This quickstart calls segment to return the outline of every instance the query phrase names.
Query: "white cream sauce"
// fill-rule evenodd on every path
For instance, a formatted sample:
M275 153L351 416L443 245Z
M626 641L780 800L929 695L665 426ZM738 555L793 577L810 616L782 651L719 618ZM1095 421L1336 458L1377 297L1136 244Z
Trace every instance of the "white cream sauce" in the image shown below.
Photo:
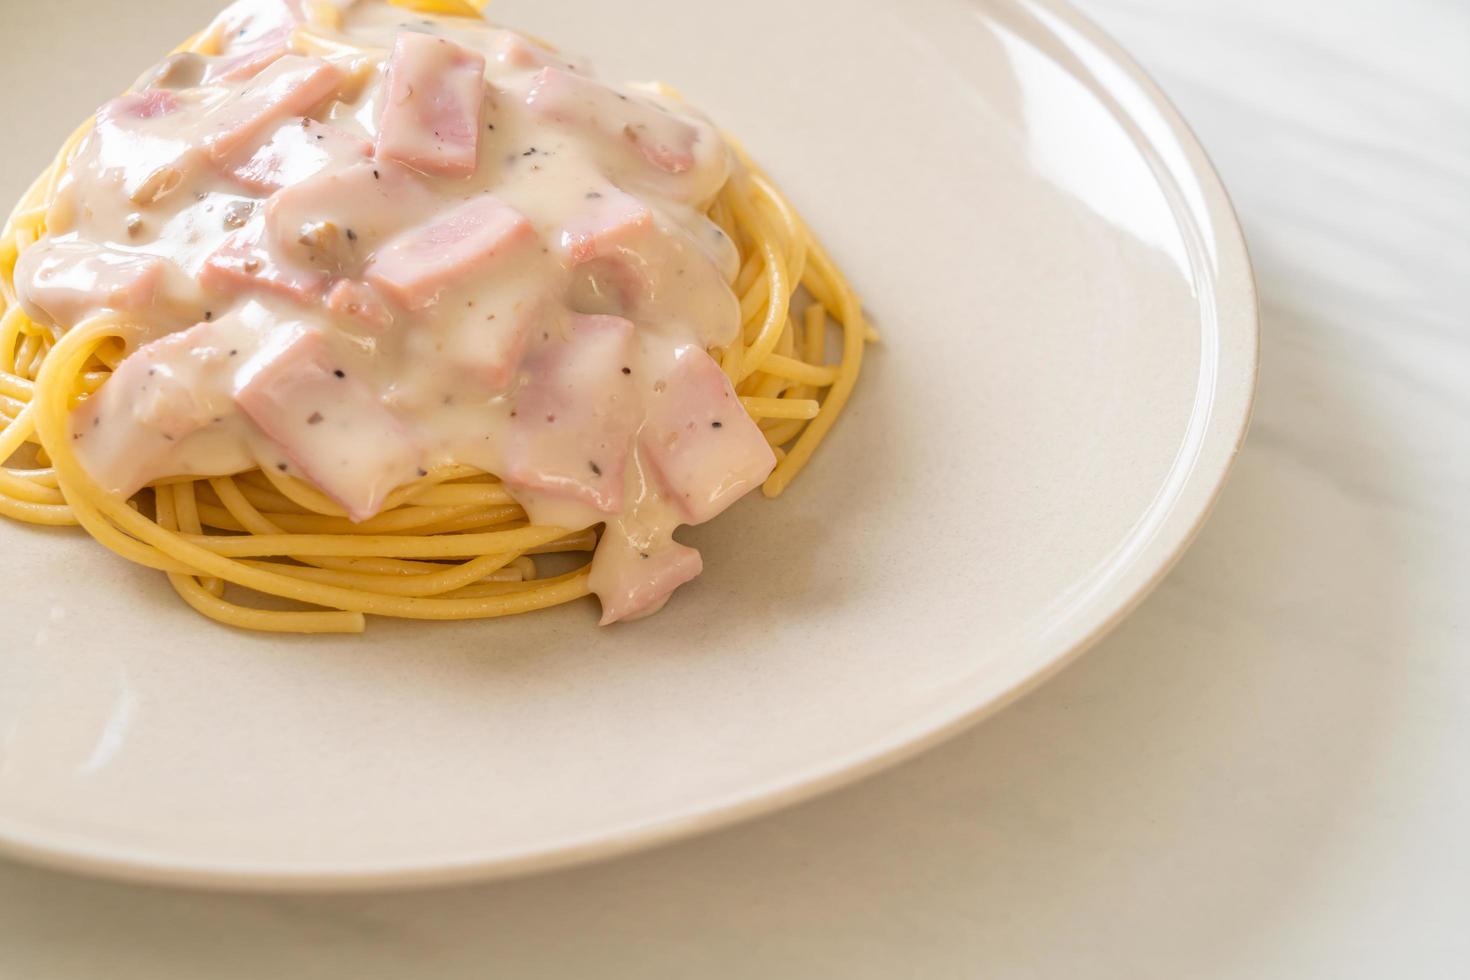
M29 313L64 330L105 309L124 313L133 333L117 374L73 415L73 442L88 471L109 490L126 495L163 476L232 474L256 465L276 467L317 485L359 521L374 515L391 489L438 465L465 462L501 476L534 522L576 529L606 524L591 576L607 622L650 614L700 569L698 554L671 539L677 525L705 521L764 480L775 459L706 351L736 339L740 308L729 287L739 266L735 245L703 214L735 164L714 126L682 103L594 81L583 62L491 25L412 13L379 0L347 1L339 31L305 25L294 0L244 0L216 20L219 56L173 55L103 110L62 181L45 237L21 256L15 282Z

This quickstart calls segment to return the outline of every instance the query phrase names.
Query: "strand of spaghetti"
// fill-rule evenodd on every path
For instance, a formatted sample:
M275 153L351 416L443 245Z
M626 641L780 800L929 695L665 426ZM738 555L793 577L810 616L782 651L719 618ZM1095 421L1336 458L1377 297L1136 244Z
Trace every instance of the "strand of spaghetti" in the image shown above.
M169 573L167 577L175 591L187 604L204 614L219 621L260 631L300 633L320 633L325 632L360 633L366 627L362 613L271 611L250 609L224 600L222 587L217 590L190 575ZM159 492L156 503L158 524L169 530L178 527L174 493L169 490Z
M836 367L821 365L800 360L777 353L771 353L762 363L761 370L766 373L790 380L817 387L828 387L835 381L839 372Z
M816 418L812 420L764 484L763 491L768 498L779 496L806 464L829 431L844 407L854 388L860 371L866 340L862 313L855 297L819 242L814 237L811 242L811 264L818 275L825 276L838 290L838 309L843 331L843 353L838 374Z
M569 533L563 528L523 527L514 530L483 533L428 536L253 535L244 537L196 536L182 535L179 540L213 555L233 558L275 556L346 556L420 558L463 558L507 552L516 553L548 543Z
M274 563L246 560L239 563L248 567L265 569L306 581L363 591L370 594L406 597L422 597L437 596L479 581L511 564L516 556L509 554L481 556L441 572L409 578L398 578L302 566L287 566Z
M739 373L733 380L737 384L759 367L762 360L774 347L779 338L779 333L786 323L789 310L790 289L784 262L771 239L764 234L763 220L746 201L737 203L737 214L743 222L755 227L761 234L758 245L766 254L769 287L765 318L756 336L743 355Z
M807 420L782 420L761 429L767 443L773 447L783 446L795 439L803 432L807 425Z
M155 490L155 507L162 498L172 496L175 519L177 529L186 533L198 534L203 533L195 491L196 481L189 481L176 484L170 489ZM223 598L224 583L217 578L199 579L199 585L212 595Z
M810 236L805 226L788 201L759 170L752 170L752 182L760 193L763 201L767 202L787 232L788 240L792 247L788 257L788 270L791 282L800 282L803 277L808 255L808 244Z
M743 397L739 400L746 412L756 419L794 419L807 420L816 418L820 410L819 403L813 400Z
M444 570L447 566L437 564L384 558L347 558L318 557L302 559L305 563L324 568L402 577L426 574ZM246 497L236 478L222 477L209 480L210 488L241 528L252 534L279 534L282 529L260 514Z
M25 478L14 475L8 470L0 469L0 492L18 500L38 504L65 506L65 500L58 489L51 488Z

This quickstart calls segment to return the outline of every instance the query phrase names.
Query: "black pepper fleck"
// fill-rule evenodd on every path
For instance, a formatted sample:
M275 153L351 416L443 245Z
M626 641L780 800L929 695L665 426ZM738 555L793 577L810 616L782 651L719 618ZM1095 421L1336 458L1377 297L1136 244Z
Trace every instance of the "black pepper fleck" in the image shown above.
M285 472L288 468L287 463L281 462L276 465L279 471Z
M375 180L380 179L380 172L375 168L372 172Z
M602 471L598 464L594 461L589 461L590 468L594 475L598 476L602 476Z
M336 378L341 379L345 378L346 376L345 372L340 369L336 369L333 373Z
M722 427L723 423L720 421L713 421L711 424L712 428L718 429Z
M356 241L358 236L352 228L348 228L345 233L348 240L351 241Z
M621 370L624 375L631 375L632 372L630 367L624 366Z
M428 475L428 471L420 466L417 470L417 475L420 477L425 477Z
M232 349L228 352L230 357L235 357L238 353L238 349Z
M313 412L307 419L306 421L308 425L315 425L320 423L324 420L324 416L319 412Z
M206 322L212 321L213 315L212 311L205 311L204 316L205 323Z

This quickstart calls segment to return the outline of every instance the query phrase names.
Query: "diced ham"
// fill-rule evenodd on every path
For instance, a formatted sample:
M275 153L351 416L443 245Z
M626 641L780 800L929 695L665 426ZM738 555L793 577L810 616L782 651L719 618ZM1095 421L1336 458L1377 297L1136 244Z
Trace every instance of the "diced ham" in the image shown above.
M128 313L145 313L152 307L165 279L168 262L156 256L119 252L84 241L54 242L48 240L24 250L16 263L15 282L20 298L34 318L47 321L64 328L74 326L88 316L104 310Z
M695 127L645 101L625 96L593 79L554 67L546 67L536 75L526 99L533 114L539 118L567 125L584 127L605 140L626 142L635 148L649 164L668 174L684 174L695 167L694 147L701 137Z
M393 315L387 304L373 287L365 282L349 279L340 279L332 287L328 294L326 302L329 310L371 334L380 334L393 324Z
M265 209L268 240L278 253L300 263L356 276L370 252L371 244L418 221L439 200L416 175L395 164L369 161L338 171L329 170L283 188L270 198Z
M644 550L610 527L597 548L591 585L601 601L603 613L599 625L638 619L658 611L673 591L702 573L702 560L699 551L671 540Z
M287 55L277 60L244 86L208 112L201 125L201 142L214 163L222 163L258 141L277 124L290 117L303 115L333 94L342 78L338 69L319 59Z
M586 193L579 209L563 224L555 242L574 274L570 287L570 301L577 309L623 315L638 320L651 319L693 327L700 342L705 346L727 345L739 330L739 305L715 259L690 233L678 226L661 223L641 201L609 185Z
M491 46L491 57L495 64L508 70L519 71L538 69L546 67L555 67L570 71L575 67L555 52L523 35L509 30L497 31Z
M631 322L617 317L587 316L575 318L566 336L555 336L531 351L524 362L527 381L517 394L507 449L505 480L512 488L574 501L611 515L623 509L625 468L637 424L636 390L631 375L625 374L634 327Z
M481 297L471 309L449 311L431 330L432 341L441 348L437 353L463 378L479 390L489 393L500 393L510 388L515 381L525 353L531 326L539 322L543 309L542 303L524 297L526 289L509 289L499 296Z
M561 230L558 245L576 265L616 255L619 249L634 247L654 229L653 213L638 199L608 184L585 195L583 205Z
M661 392L657 385L646 404L647 416L640 438L640 450L652 469L666 499L683 513L691 525L707 522L766 479L776 464L776 457L756 424L741 406L737 396L719 365L704 351L695 347L682 348Z
M288 121L279 127L268 141L242 159L235 158L225 164L226 171L248 189L264 195L301 182L327 169L338 170L372 156L372 144L364 137L353 135L323 123L303 117Z
M226 238L218 249L205 260L198 277L201 286L211 292L232 295L258 290L263 290L305 305L313 305L321 302L331 275L327 270L272 257L263 240L264 228L262 221L256 220Z
M210 30L220 38L219 56L211 60L204 74L204 84L245 79L254 76L287 53L292 30L301 20L299 2L282 0L240 0L219 14Z
M432 305L446 287L471 276L483 274L487 265L517 246L534 239L535 233L528 220L519 212L491 194L483 194L424 225L405 232L380 249L367 266L363 277L408 310L419 310Z
M89 472L109 490L127 495L137 491L172 456L181 440L214 423L232 409L228 402L214 403L209 393L221 387L204 381L212 374L227 375L230 368L228 353L216 341L214 324L202 323L145 345L123 360L100 390L82 402L73 415L72 430Z
M200 165L200 151L179 135L177 123L169 118L185 108L176 93L164 89L125 94L99 108L92 138L95 142L97 163L103 174L116 175L131 203L145 206L160 201L181 186Z
M264 460L263 465L293 465L301 475L342 506L354 521L366 520L379 511L387 494L416 474L421 453L412 437L369 386L346 372L321 329L303 329L281 346L263 351L247 365L234 401L286 458L280 461Z
M180 101L177 94L171 91L154 89L142 92L128 93L105 104L98 112L99 121L115 123L120 120L129 119L137 120L162 118L180 110Z
M484 92L485 57L447 39L404 29L397 34L387 70L387 90L379 123L377 154L380 159L396 161L421 172L442 176L465 177L472 175L476 168Z

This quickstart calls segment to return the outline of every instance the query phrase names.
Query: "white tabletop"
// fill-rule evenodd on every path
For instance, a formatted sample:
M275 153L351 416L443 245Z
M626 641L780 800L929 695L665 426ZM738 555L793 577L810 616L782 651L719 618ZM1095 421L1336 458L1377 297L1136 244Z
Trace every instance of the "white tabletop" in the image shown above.
M129 887L0 863L0 975L7 978L520 977L1305 977L1462 976L1470 954L1470 300L1470 7L1450 0L1086 0L1084 6L1151 70L1191 121L1234 192L1261 284L1264 330L1261 388L1253 433L1217 511L1188 557L1135 615L1080 663L1023 702L941 749L835 796L730 831L602 866L489 886L427 893L323 898L208 895Z

